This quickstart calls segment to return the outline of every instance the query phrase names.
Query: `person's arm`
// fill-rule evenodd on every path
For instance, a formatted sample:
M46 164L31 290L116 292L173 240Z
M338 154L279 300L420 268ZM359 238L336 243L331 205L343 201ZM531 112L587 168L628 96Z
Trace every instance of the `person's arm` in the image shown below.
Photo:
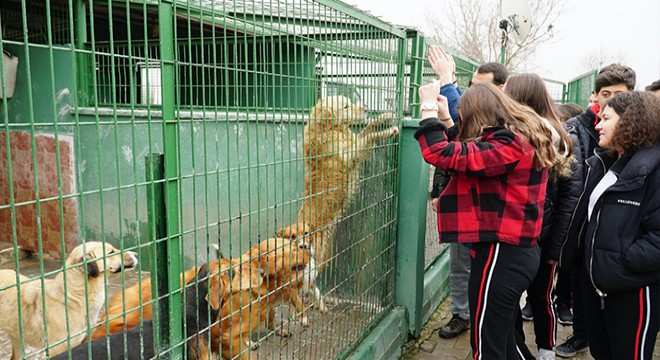
M455 87L453 84L446 84L441 87L440 92L441 95L447 98L449 113L454 122L457 122L458 118L459 118L458 113L457 106L460 99L461 94L459 92L460 88Z

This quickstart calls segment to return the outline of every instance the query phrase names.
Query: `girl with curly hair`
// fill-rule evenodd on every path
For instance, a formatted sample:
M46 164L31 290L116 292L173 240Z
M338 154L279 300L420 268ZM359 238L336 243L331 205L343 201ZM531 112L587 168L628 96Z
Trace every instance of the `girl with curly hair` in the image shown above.
M582 282L582 293L587 324L590 351L595 359L651 359L660 325L660 99L650 93L635 91L621 94L609 100L602 113L602 120L594 127L598 132L600 149L588 160L585 186L576 210L576 218L569 230L569 238L584 243L584 264L578 272Z

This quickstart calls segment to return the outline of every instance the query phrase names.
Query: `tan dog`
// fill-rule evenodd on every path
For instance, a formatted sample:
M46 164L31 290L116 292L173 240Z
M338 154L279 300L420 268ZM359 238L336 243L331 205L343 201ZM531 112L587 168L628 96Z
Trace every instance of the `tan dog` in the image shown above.
M82 332L87 329L87 324L94 324L105 300L105 288L102 272L117 273L125 269L134 268L138 262L136 253L129 251L123 252L106 243L96 242L90 242L76 246L67 259L65 269L57 274L54 279L44 279L44 286L42 290L40 278L31 280L19 274L20 288L20 300L16 285L17 273L13 270L0 270L0 297L0 327L8 333L12 343L12 360L22 358L20 331L22 327L24 345L42 349L46 344L44 322L44 317L48 336L47 343L51 344L64 340L71 334L70 346L75 346L81 343L86 335ZM65 341L49 349L50 356L64 352L69 344ZM23 321L19 321L19 302ZM43 303L44 299L46 307L44 315ZM66 286L64 279L66 273Z
M275 329L274 320L274 307L275 303L287 300L295 304L298 312L302 312L303 304L296 291L292 291L287 295L284 289L297 287L296 282L301 281L303 271L309 261L309 251L286 239L280 238L270 238L255 246L242 255L241 261L257 261L261 269L265 271L264 280L260 287L255 287L250 291L246 291L234 293L229 301L225 302L221 311L220 327L215 326L211 328L212 334L211 339L212 349L220 349L220 344L216 341L221 338L223 358L230 359L240 355L241 359L249 359L249 349L254 347L250 339L250 334L265 322L268 329ZM288 332L279 328L276 333L282 336L289 336Z
M287 227L278 229L277 236L289 239L292 241L296 241L300 244L305 244L310 253L310 261L304 272L302 281L297 282L297 289L293 290L286 289L288 291L299 291L301 295L313 296L320 312L327 313L328 309L319 288L315 286L315 281L317 274L314 248L310 228L306 223L298 223ZM305 310L303 311L301 321L303 326L308 326L308 318ZM289 308L293 311L295 307Z
M320 100L312 109L309 122L304 130L305 184L304 199L298 214L297 223L306 223L318 235L313 238L317 264L319 270L326 265L332 247L331 240L334 229L332 224L343 215L343 211L353 197L361 166L372 154L376 141L397 135L399 131L397 126L391 126L384 130L377 130L381 126L386 125L394 120L394 114L387 113L369 122L358 134L350 130L349 125L363 122L366 116L365 109L352 103L348 98L341 96L332 96Z

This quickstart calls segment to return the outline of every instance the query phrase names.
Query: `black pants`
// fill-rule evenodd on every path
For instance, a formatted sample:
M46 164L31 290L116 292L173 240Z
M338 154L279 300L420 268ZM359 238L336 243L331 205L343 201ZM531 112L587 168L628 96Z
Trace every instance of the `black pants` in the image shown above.
M571 285L572 277L572 271L563 270L559 268L558 270L555 291L556 296L555 303L560 304L564 304L571 308L572 306Z
M526 348L520 348L516 344L515 324L520 315L519 300L522 294L530 285L538 269L540 258L540 251L538 247L524 248L502 243L477 243L473 246L469 289L471 328L471 343L473 354L475 360L488 360L519 359L524 352L529 352ZM524 347L524 343L519 346Z
M599 296L593 287L586 269L582 269L581 274L583 286L582 293L587 324L590 351L595 360L633 360L652 359L657 334L660 329L660 285L656 284L631 291L616 293L608 293L605 298L603 307Z
M556 265L550 264L542 259L536 276L533 280L531 286L527 290L528 296L527 300L531 305L534 317L533 321L536 344L539 349L553 350L556 343L556 333L557 321L554 303L554 285Z
M581 273L583 266L583 255L581 255L576 257L577 259L572 271L571 283L572 287L571 291L573 303L573 336L588 339L587 334L587 328L584 310L582 291L582 278Z

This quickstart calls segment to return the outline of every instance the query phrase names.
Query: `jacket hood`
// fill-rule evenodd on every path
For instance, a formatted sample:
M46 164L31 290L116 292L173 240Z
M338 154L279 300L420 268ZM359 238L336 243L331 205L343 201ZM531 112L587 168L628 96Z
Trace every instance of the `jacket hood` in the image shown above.
M620 175L620 180L629 180L641 177L646 177L660 165L660 143L656 143L651 147L637 150L631 157L624 171Z
M555 162L549 170L549 175L553 178L568 178L572 175L571 167L575 157L568 156L568 144L564 143L560 135L547 118L541 117L546 127L551 131L552 137L552 142L555 152ZM562 153L560 149L563 144L565 149Z

